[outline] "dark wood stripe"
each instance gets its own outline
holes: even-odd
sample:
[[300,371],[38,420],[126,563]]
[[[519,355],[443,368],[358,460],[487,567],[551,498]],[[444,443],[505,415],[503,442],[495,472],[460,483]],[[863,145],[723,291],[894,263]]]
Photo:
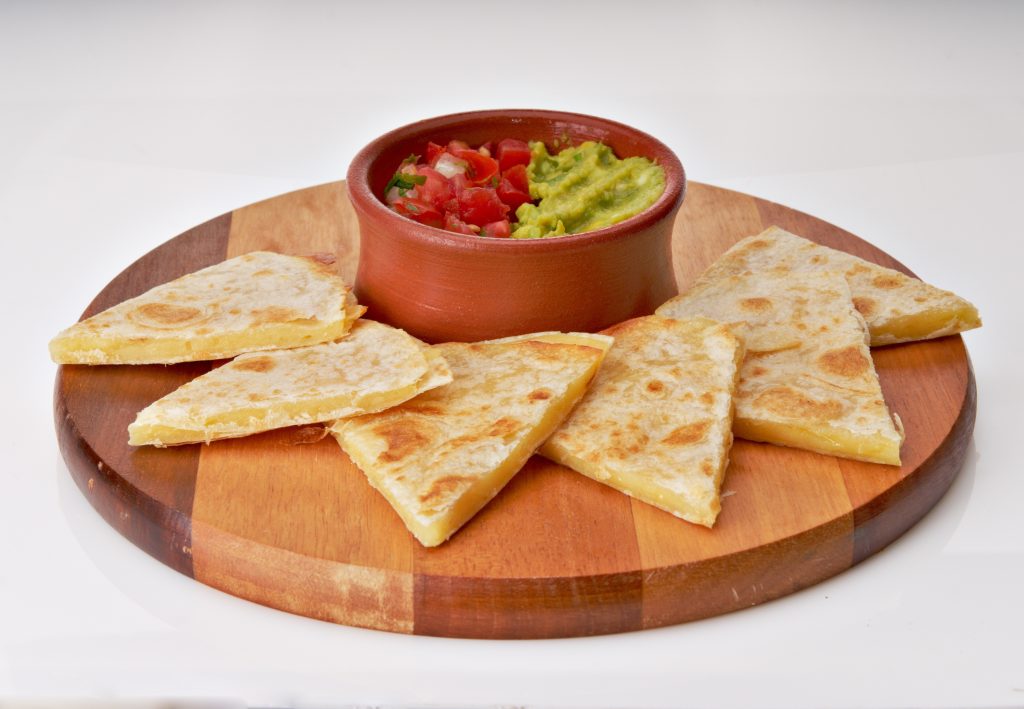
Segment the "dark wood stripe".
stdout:
[[[186,575],[193,576],[191,556],[191,522],[188,511],[145,494],[126,479],[124,473],[111,467],[104,457],[105,441],[98,442],[99,451],[93,447],[87,437],[76,425],[76,417],[69,414],[64,388],[71,385],[72,379],[66,376],[65,367],[58,374],[55,396],[55,421],[60,449],[74,481],[90,503],[110,525],[137,546],[165,564]],[[185,456],[177,461],[177,468],[194,478],[198,456]]]
[[525,578],[517,579],[440,577],[420,574],[415,577],[414,596],[416,600],[414,634],[454,637],[517,639],[571,637],[634,631],[642,628],[642,579],[639,571],[607,575],[554,578]]
[[[200,447],[189,446],[167,449],[133,449],[127,445],[127,426],[141,408],[209,369],[209,363],[192,363],[170,366],[59,366],[54,391],[55,425],[62,453],[74,480],[88,500],[110,525],[150,555],[186,575],[193,576],[191,529],[191,514]],[[149,252],[117,276],[90,304],[83,318],[142,293],[152,287],[225,259],[231,215],[226,214],[192,229]]]

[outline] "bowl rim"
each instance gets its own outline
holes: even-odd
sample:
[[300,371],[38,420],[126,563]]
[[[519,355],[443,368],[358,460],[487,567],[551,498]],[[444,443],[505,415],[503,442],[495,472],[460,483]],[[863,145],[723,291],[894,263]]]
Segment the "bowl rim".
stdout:
[[[613,241],[642,231],[672,214],[682,203],[686,186],[686,175],[678,156],[662,141],[643,131],[613,120],[581,113],[542,109],[489,109],[454,113],[424,119],[395,128],[377,137],[358,152],[350,164],[346,178],[347,187],[354,205],[366,210],[374,218],[400,220],[404,237],[427,245],[467,251],[509,252],[518,250],[526,253],[570,249]],[[373,194],[369,186],[369,168],[382,151],[391,144],[412,134],[441,130],[450,124],[470,120],[491,120],[500,118],[537,118],[584,125],[595,124],[620,132],[629,133],[643,141],[654,145],[662,155],[657,160],[666,172],[665,189],[656,201],[643,211],[616,224],[591,231],[555,237],[524,239],[473,237],[421,224],[397,214]]]

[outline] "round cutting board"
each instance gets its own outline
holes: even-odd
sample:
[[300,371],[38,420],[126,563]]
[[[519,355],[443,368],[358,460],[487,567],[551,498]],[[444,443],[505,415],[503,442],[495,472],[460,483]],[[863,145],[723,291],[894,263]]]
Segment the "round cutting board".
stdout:
[[[169,366],[61,366],[57,372],[54,407],[61,453],[83,494],[110,524],[152,556],[201,582],[268,606],[338,623],[414,634],[495,638],[575,636],[637,630],[717,615],[782,596],[841,572],[889,544],[936,504],[960,469],[973,428],[976,405],[974,377],[961,337],[873,349],[885,399],[907,426],[901,468],[845,460],[737,439],[723,487],[723,509],[713,530],[694,526],[535,455],[489,505],[447,543],[435,549],[422,548],[334,441],[318,427],[290,428],[242,439],[164,449],[128,447],[126,428],[140,409],[211,367],[207,362]],[[342,181],[287,194],[222,215],[163,244],[120,273],[90,304],[85,317],[180,275],[259,248],[295,254],[334,253],[340,273],[351,283],[358,260],[358,229]],[[884,265],[907,270],[883,252],[835,226],[778,204],[692,182],[675,227],[673,250],[680,289],[734,242],[772,224]]]

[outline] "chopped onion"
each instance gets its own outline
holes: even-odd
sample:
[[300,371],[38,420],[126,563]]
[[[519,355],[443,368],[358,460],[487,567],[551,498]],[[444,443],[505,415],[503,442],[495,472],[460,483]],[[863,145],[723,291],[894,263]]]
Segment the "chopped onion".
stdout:
[[433,168],[442,174],[447,180],[457,174],[465,174],[468,168],[468,162],[455,157],[449,153],[445,152],[438,159]]

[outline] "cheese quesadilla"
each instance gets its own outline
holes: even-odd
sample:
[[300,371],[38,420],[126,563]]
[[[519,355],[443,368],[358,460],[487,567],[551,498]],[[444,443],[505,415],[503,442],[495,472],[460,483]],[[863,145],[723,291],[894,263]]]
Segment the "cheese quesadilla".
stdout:
[[403,331],[374,321],[358,320],[347,336],[338,341],[305,347],[245,354],[187,383],[144,409],[129,427],[129,444],[163,446],[244,436],[280,427],[329,421],[388,408],[450,381],[452,375],[439,351],[426,346]]
[[903,429],[886,407],[868,345],[868,332],[863,318],[854,307],[849,286],[842,273],[817,270],[780,272],[769,268],[755,273],[730,273],[714,265],[704,274],[692,290],[672,299],[657,309],[658,314],[678,317],[699,315],[730,323],[747,343],[747,352],[740,373],[733,430],[738,437],[807,449],[834,456],[898,465]]
[[[963,298],[892,269],[886,268],[838,250],[823,246],[773,226],[758,235],[745,238],[734,245],[705,272],[690,293],[696,298],[704,284],[732,276],[767,274],[783,278],[788,273],[808,271],[840,271],[847,277],[855,306],[865,319],[871,335],[870,345],[874,346],[929,339],[957,333],[981,326],[978,310]],[[672,316],[667,309],[663,314]]]
[[441,353],[453,372],[453,382],[384,412],[341,421],[331,429],[343,449],[389,502],[415,537],[426,547],[443,543],[501,490],[580,399],[602,361],[612,340],[602,335],[547,333],[476,343],[443,343],[430,348]]
[[82,321],[61,332],[49,343],[52,360],[64,364],[126,364],[169,363],[230,358],[245,352],[311,345],[340,338],[366,309],[358,305],[348,286],[325,264],[316,259],[253,251],[158,286]]
[[677,319],[648,316],[627,321],[602,331],[615,341],[587,394],[539,451],[546,457],[691,522],[712,527],[720,510],[719,490],[726,470],[732,440],[733,396],[743,352],[741,341],[723,324],[703,318]]

